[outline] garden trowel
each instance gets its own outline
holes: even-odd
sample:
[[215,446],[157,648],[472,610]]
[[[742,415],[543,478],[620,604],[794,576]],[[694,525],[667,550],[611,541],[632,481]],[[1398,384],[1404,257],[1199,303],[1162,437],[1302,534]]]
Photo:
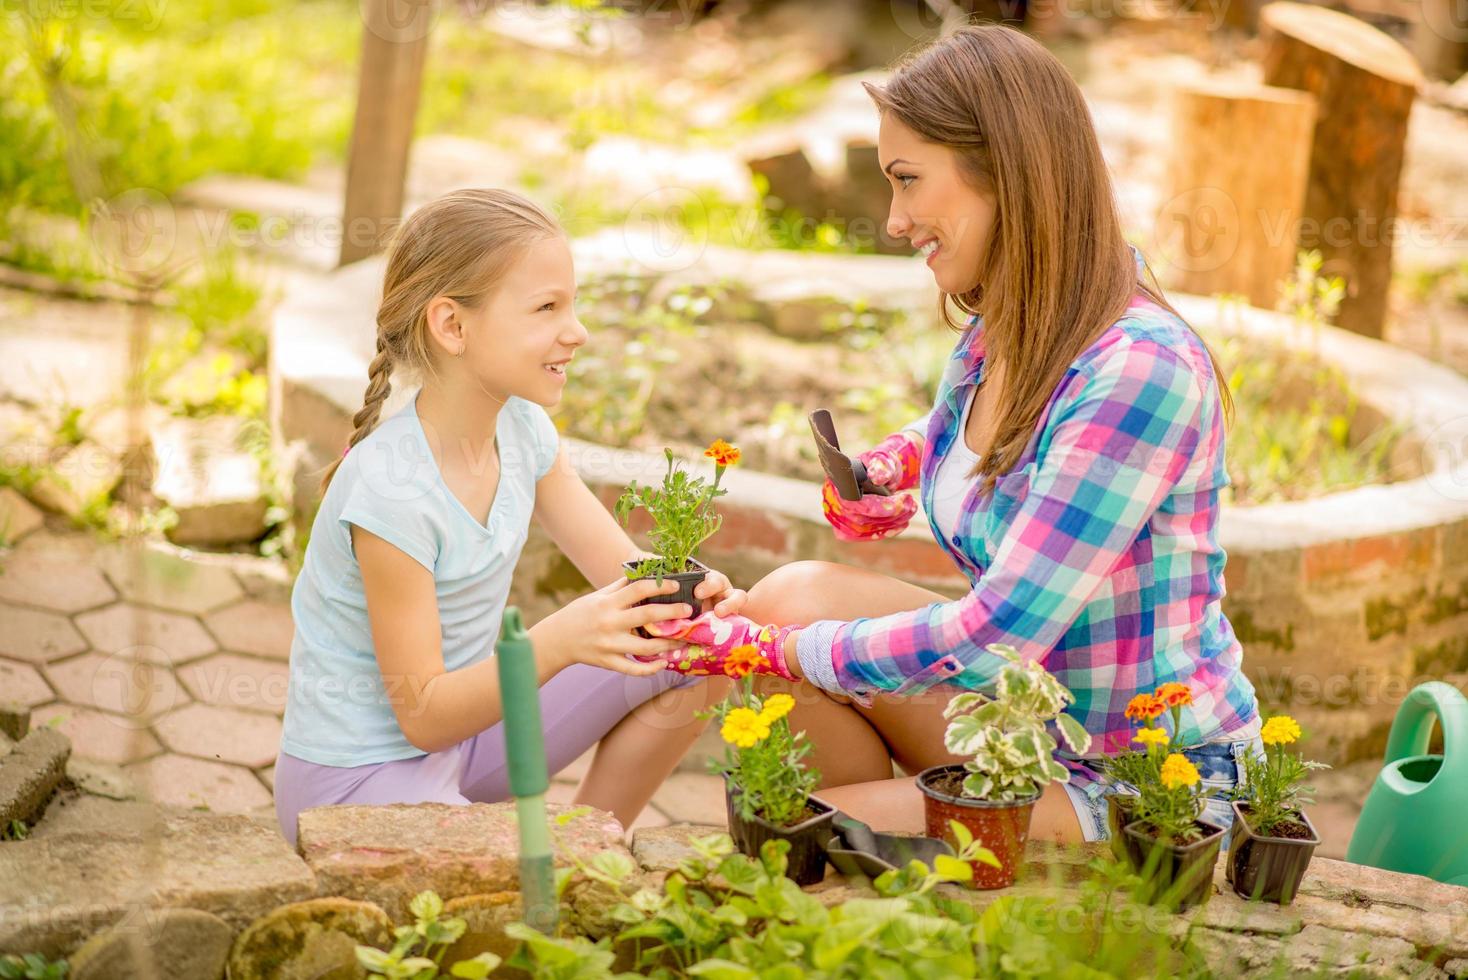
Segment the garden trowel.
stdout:
[[904,867],[913,859],[920,860],[931,869],[939,855],[955,855],[953,848],[946,841],[927,837],[875,832],[866,824],[838,810],[833,819],[832,828],[835,834],[826,844],[827,858],[842,873],[848,875],[862,874],[869,878],[876,878],[886,871]]
[[826,474],[842,499],[857,502],[865,493],[889,497],[892,492],[888,488],[875,485],[868,482],[865,464],[842,453],[830,411],[820,408],[808,417],[816,443],[821,463]]

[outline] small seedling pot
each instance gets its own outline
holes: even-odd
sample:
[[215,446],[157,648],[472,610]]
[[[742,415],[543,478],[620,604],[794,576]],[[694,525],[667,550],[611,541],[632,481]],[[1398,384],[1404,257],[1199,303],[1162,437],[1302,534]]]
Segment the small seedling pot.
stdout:
[[949,825],[951,820],[956,820],[970,830],[976,840],[995,854],[1000,867],[977,862],[972,865],[973,877],[969,885],[976,889],[994,889],[1007,887],[1013,884],[1023,866],[1024,851],[1034,806],[1041,794],[1017,801],[990,801],[954,795],[933,785],[940,777],[955,773],[962,777],[967,772],[961,763],[924,769],[917,778],[917,786],[924,796],[925,830],[927,835],[957,845]]
[[1133,820],[1132,812],[1138,797],[1133,794],[1114,793],[1107,796],[1107,823],[1111,850],[1116,859],[1133,867],[1141,867],[1143,856],[1132,840],[1124,832],[1125,826]]
[[827,864],[826,843],[832,836],[832,822],[837,812],[835,808],[814,796],[807,797],[807,808],[815,814],[790,827],[778,826],[758,815],[746,821],[742,816],[737,801],[740,787],[726,779],[726,805],[731,838],[740,852],[758,860],[761,847],[766,841],[780,839],[788,841],[790,846],[787,856],[786,876],[802,886],[814,884],[824,879]]
[[1151,904],[1174,903],[1178,912],[1204,903],[1213,894],[1213,876],[1225,829],[1201,819],[1194,823],[1206,832],[1201,840],[1183,844],[1161,841],[1144,830],[1142,820],[1127,824],[1124,831],[1141,860],[1132,867],[1147,881],[1146,897]]
[[[687,571],[663,575],[662,579],[676,582],[679,586],[678,591],[668,594],[660,594],[641,601],[638,605],[655,604],[674,604],[685,603],[691,606],[697,612],[700,604],[693,591],[711,570],[696,559],[689,559]],[[640,563],[639,561],[623,562],[623,568],[630,573],[634,572]],[[654,579],[658,576],[644,576],[645,579]]]
[[1318,833],[1304,812],[1295,813],[1293,819],[1308,830],[1309,838],[1293,838],[1259,835],[1249,826],[1249,812],[1238,802],[1234,802],[1235,827],[1225,868],[1226,879],[1240,897],[1286,905],[1292,902],[1320,840]]

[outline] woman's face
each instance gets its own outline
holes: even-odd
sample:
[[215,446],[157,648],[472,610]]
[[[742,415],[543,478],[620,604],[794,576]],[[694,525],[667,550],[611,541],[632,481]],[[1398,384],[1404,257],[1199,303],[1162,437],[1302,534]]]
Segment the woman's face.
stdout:
[[924,255],[940,289],[949,294],[963,294],[978,285],[980,267],[992,237],[996,209],[992,196],[974,189],[961,173],[958,152],[946,146],[926,141],[888,111],[881,115],[877,154],[893,190],[887,230],[895,238],[905,238]]

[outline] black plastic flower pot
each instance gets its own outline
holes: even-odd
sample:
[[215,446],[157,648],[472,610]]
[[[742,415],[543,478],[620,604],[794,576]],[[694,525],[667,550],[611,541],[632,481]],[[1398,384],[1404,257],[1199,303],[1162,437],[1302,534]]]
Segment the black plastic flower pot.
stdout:
[[1308,838],[1265,836],[1256,833],[1249,824],[1249,812],[1246,806],[1234,801],[1235,827],[1225,868],[1226,879],[1240,897],[1286,905],[1292,902],[1320,840],[1318,833],[1303,811],[1294,814],[1291,819],[1308,831]]
[[[688,570],[682,572],[662,575],[662,579],[674,581],[678,584],[678,590],[673,593],[656,595],[641,601],[637,605],[660,604],[688,604],[696,615],[700,609],[700,602],[694,595],[694,590],[711,570],[697,559],[688,559]],[[622,567],[629,573],[635,572],[641,561],[634,560],[623,563]],[[656,576],[643,576],[633,581],[658,578]],[[645,637],[649,635],[640,626],[637,631]]]
[[737,802],[738,786],[726,780],[726,804],[731,838],[740,852],[757,859],[765,841],[780,839],[788,841],[790,846],[787,856],[786,876],[802,886],[814,884],[824,879],[827,862],[826,844],[832,835],[832,823],[837,810],[814,796],[807,797],[807,809],[814,815],[790,827],[778,826],[758,815],[746,821],[742,816]]
[[1213,877],[1225,829],[1200,819],[1194,823],[1206,832],[1202,839],[1182,844],[1161,840],[1146,831],[1141,820],[1126,824],[1124,834],[1134,843],[1142,862],[1132,866],[1147,882],[1145,899],[1153,904],[1171,903],[1180,912],[1203,903],[1213,894]]
[[1113,854],[1118,861],[1127,863],[1134,868],[1141,868],[1143,856],[1133,840],[1124,833],[1125,826],[1132,821],[1132,811],[1138,796],[1127,794],[1114,793],[1107,796],[1107,822],[1110,846]]

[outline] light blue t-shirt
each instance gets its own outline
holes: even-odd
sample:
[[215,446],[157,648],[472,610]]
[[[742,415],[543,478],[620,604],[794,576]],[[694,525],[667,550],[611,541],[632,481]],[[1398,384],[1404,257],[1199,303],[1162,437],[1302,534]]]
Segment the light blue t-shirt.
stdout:
[[512,574],[528,534],[538,480],[548,472],[557,455],[558,437],[553,424],[542,407],[512,396],[500,411],[496,429],[501,476],[487,521],[480,524],[445,485],[429,444],[430,437],[416,412],[416,398],[351,449],[334,476],[313,523],[310,542],[291,598],[295,629],[290,658],[289,691],[280,745],[287,754],[318,764],[347,767],[424,755],[402,733],[390,700],[405,693],[388,689],[376,660],[359,566],[350,541],[352,523],[397,547],[433,572],[440,618],[445,669],[453,672],[492,655],[510,588]]

